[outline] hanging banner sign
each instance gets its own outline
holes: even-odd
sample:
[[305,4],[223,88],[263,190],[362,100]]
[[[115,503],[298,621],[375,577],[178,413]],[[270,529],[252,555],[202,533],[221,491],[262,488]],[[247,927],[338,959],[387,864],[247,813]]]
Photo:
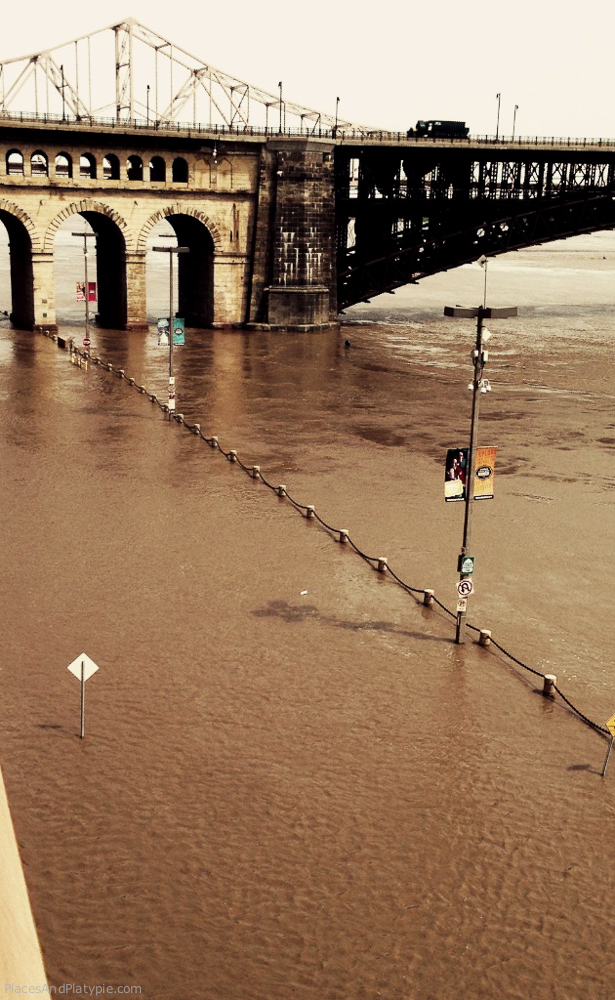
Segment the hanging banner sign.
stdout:
[[476,454],[474,488],[474,499],[494,498],[494,488],[495,466],[497,447],[478,447]]
[[88,301],[92,302],[97,300],[97,293],[96,282],[90,281],[88,283]]
[[174,331],[173,340],[174,346],[185,346],[185,320],[182,318],[174,317],[173,324]]
[[158,339],[158,346],[168,346],[169,342],[168,334],[169,326],[168,318],[164,317],[157,319]]
[[447,449],[445,468],[445,501],[452,501],[465,500],[466,474],[468,452],[468,448]]
[[85,282],[79,280],[76,284],[76,301],[85,301]]
[[[445,501],[451,501],[466,500],[468,448],[463,448],[447,449],[445,468]],[[495,463],[497,447],[478,447],[476,451],[474,466],[474,499],[493,498],[494,490]]]

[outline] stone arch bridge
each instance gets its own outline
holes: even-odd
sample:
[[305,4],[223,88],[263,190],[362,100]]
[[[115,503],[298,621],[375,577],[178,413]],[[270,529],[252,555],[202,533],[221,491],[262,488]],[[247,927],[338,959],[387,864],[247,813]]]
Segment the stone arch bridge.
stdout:
[[13,323],[26,329],[56,329],[53,246],[58,227],[73,214],[86,218],[97,235],[98,321],[103,325],[127,330],[146,329],[145,272],[148,235],[165,218],[189,253],[179,256],[179,312],[192,327],[236,326],[250,329],[319,330],[336,324],[340,309],[421,278],[481,257],[566,236],[615,226],[615,141],[454,139],[445,140],[333,127],[310,131],[174,125],[170,123],[61,120],[0,114],[0,218],[9,232]]

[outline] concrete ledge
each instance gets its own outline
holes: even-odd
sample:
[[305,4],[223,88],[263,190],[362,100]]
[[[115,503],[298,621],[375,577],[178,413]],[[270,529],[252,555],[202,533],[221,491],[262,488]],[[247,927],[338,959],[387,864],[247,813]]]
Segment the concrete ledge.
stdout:
[[7,993],[7,986],[11,984],[22,993],[49,994],[43,962],[14,831],[3,778],[0,771],[0,882],[2,889],[0,896],[0,977]]
[[248,323],[243,326],[242,329],[250,331],[287,332],[316,333],[331,330],[337,330],[340,326],[339,322],[326,322],[328,323],[308,324],[280,324],[258,323]]

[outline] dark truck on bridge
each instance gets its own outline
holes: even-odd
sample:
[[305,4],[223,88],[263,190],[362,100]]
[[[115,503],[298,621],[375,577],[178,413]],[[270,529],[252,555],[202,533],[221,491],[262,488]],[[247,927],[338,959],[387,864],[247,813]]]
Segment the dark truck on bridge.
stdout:
[[409,129],[407,133],[407,137],[459,138],[467,138],[469,130],[465,122],[444,120],[418,120],[414,129]]

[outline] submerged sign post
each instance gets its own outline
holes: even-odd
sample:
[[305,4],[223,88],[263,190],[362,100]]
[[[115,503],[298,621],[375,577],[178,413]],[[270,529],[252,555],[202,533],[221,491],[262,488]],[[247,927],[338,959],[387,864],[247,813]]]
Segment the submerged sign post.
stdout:
[[[178,320],[173,313],[173,256],[190,252],[188,247],[174,246],[167,247],[155,246],[153,250],[159,252],[167,252],[169,256],[169,314],[168,329],[169,359],[169,379],[168,402],[169,420],[171,420],[172,414],[175,410],[176,406],[175,379],[173,372],[173,350],[174,342],[179,346],[184,343],[183,328],[183,320]],[[160,342],[160,320],[159,322],[159,344]]]
[[611,735],[610,740],[601,774],[601,777],[605,775],[607,766],[615,737],[615,715],[612,715],[606,723],[606,727],[609,731]]
[[87,654],[83,653],[68,665],[67,669],[81,681],[81,718],[80,737],[84,739],[85,733],[85,683],[99,668]]
[[[470,551],[472,500],[480,498],[493,497],[493,483],[495,460],[495,449],[482,449],[477,447],[479,401],[480,395],[491,391],[491,386],[488,379],[484,378],[484,369],[488,359],[488,352],[484,347],[490,336],[489,332],[483,329],[483,320],[487,318],[503,318],[517,316],[517,307],[490,308],[486,306],[486,271],[487,259],[483,257],[479,261],[485,272],[485,288],[483,305],[473,308],[457,306],[444,308],[444,315],[452,317],[475,318],[477,322],[475,346],[471,354],[474,369],[473,378],[468,387],[472,392],[472,405],[469,448],[448,449],[445,473],[445,500],[464,500],[465,506],[463,537],[458,566],[460,577],[458,588],[459,597],[456,627],[456,644],[464,641],[462,628],[467,613],[462,604],[472,592],[471,582],[466,579],[474,570],[474,558],[467,555]],[[459,587],[470,582],[470,589]]]

